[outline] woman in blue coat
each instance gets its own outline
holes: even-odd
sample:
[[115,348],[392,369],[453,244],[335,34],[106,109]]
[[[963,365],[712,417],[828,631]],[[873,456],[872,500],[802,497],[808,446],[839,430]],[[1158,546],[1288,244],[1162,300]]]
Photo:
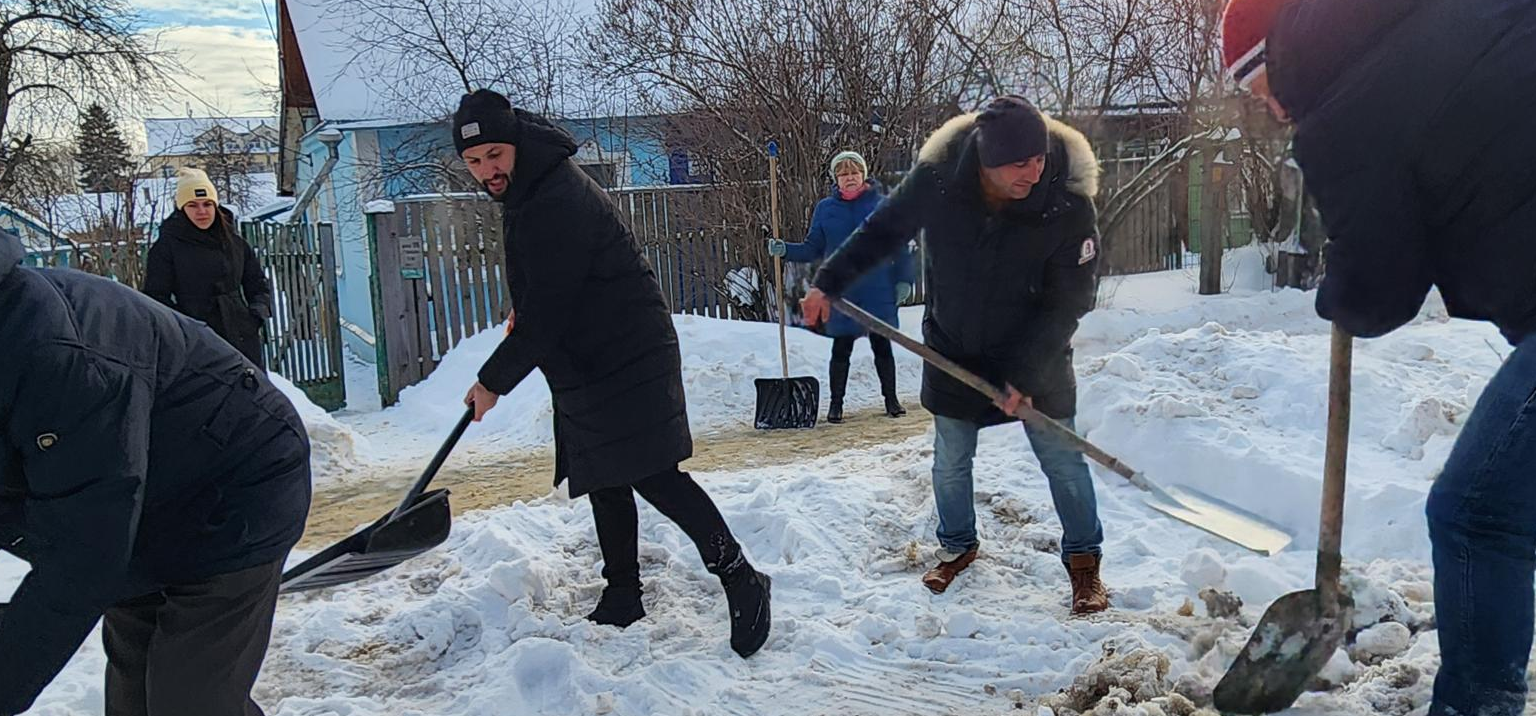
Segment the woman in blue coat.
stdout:
[[[834,253],[885,198],[878,182],[867,178],[867,164],[861,154],[846,150],[832,159],[830,171],[835,183],[829,196],[819,202],[814,211],[808,235],[802,243],[790,244],[776,240],[769,241],[769,252],[788,261],[806,263],[818,261]],[[846,299],[891,325],[898,325],[898,306],[909,298],[913,292],[914,268],[910,251],[903,251],[885,267],[869,273],[844,294]],[[826,327],[826,333],[834,339],[830,368],[830,402],[827,419],[831,423],[843,423],[843,402],[853,347],[856,340],[868,332],[846,315],[834,314]],[[895,364],[890,340],[877,335],[868,335],[888,415],[897,418],[907,413],[898,400],[895,381]]]

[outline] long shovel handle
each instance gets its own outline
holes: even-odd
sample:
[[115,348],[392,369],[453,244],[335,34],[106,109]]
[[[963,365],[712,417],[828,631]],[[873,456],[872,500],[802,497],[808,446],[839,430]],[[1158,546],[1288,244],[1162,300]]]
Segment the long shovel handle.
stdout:
[[411,507],[433,479],[474,418],[475,410],[471,405],[465,412],[447,439],[437,452],[429,464],[391,515],[391,519],[399,518]]
[[[784,276],[781,257],[774,255],[774,265],[775,277],[774,282],[778,311],[782,369],[784,378],[788,379],[789,375],[787,359],[786,314],[786,306],[782,284]],[[780,221],[778,187],[778,148],[776,142],[770,142],[768,147],[769,155],[769,176],[772,236],[776,240],[780,240]]]
[[1332,331],[1329,379],[1329,399],[1324,474],[1316,574],[1316,585],[1325,605],[1334,605],[1340,588],[1342,531],[1346,484],[1346,470],[1351,409],[1352,337],[1335,323]]
[[[929,363],[980,392],[996,403],[1007,397],[1004,391],[945,357],[926,345],[906,335],[860,308],[834,296],[831,300],[833,306],[868,329],[889,339],[916,353]],[[1100,464],[1125,478],[1138,488],[1150,491],[1156,490],[1140,473],[1059,423],[1030,406],[1021,404],[1013,415],[1039,428],[1044,428]]]

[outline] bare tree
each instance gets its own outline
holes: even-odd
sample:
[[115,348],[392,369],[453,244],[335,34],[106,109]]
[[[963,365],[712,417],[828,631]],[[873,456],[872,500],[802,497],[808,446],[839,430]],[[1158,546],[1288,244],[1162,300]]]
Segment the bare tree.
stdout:
[[496,88],[520,106],[548,111],[568,76],[569,43],[580,23],[569,0],[345,0],[329,4],[327,12],[347,19],[349,46],[358,50],[349,69],[362,71],[355,73],[378,79],[368,87],[388,104],[417,118],[444,116],[460,94],[484,87]]
[[123,0],[9,0],[0,4],[0,190],[8,183],[11,170],[23,162],[41,130],[71,124],[85,104],[93,101],[121,109],[152,98],[165,89],[166,71],[172,67],[172,60],[155,46],[154,38],[140,30],[138,10]]
[[[907,168],[923,138],[977,85],[990,79],[977,69],[971,50],[959,41],[971,13],[960,0],[607,0],[587,41],[590,73],[627,83],[643,111],[670,117],[658,142],[704,162],[690,173],[711,185],[707,197],[693,200],[691,224],[733,235],[731,264],[766,277],[772,267],[759,240],[769,224],[766,144],[772,139],[781,147],[782,235],[793,240],[804,233],[811,209],[829,188],[826,160],[839,149],[856,149],[868,158],[872,175],[887,175]],[[769,316],[765,292],[759,292],[747,315]],[[723,295],[741,295],[722,284],[714,288]]]
[[236,206],[246,210],[255,208],[248,203],[252,196],[253,181],[251,175],[257,168],[256,151],[262,151],[263,138],[247,133],[241,133],[220,125],[214,125],[198,136],[192,144],[202,167],[217,190],[221,203]]

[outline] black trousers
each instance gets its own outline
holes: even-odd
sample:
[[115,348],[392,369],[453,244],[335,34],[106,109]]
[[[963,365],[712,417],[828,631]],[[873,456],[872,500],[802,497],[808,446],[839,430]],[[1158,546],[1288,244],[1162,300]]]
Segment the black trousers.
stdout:
[[639,587],[638,540],[638,518],[634,494],[638,492],[644,499],[683,530],[695,544],[704,563],[712,571],[734,559],[739,549],[722,516],[709,496],[688,474],[675,467],[627,486],[596,490],[589,494],[595,520],[598,539],[604,562],[603,577],[614,587]]
[[282,570],[281,561],[189,584],[176,585],[120,603],[105,613],[103,637],[108,663],[106,677],[106,716],[262,716],[263,712],[250,697],[268,647]]
[[[840,402],[844,398],[850,367],[850,361],[857,336],[834,338],[829,375],[831,380],[830,393],[832,400]],[[882,395],[888,398],[896,398],[895,371],[895,363],[890,340],[882,336],[871,334],[867,336],[874,359],[881,386]]]

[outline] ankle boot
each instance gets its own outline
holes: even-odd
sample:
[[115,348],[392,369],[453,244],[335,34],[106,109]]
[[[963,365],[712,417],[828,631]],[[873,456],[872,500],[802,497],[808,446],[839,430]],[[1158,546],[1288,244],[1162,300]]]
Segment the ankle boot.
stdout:
[[727,535],[718,534],[711,540],[720,553],[719,562],[706,565],[709,571],[720,578],[727,597],[731,626],[731,648],[743,659],[757,652],[767,640],[771,625],[771,579],[753,568],[746,560],[737,543]]
[[641,599],[642,590],[639,584],[620,586],[609,584],[604,589],[598,605],[586,618],[596,624],[616,626],[622,629],[644,617],[645,613]]
[[1101,555],[1087,553],[1069,555],[1066,565],[1072,588],[1072,614],[1077,615],[1101,612],[1110,608],[1107,591],[1100,578]]

